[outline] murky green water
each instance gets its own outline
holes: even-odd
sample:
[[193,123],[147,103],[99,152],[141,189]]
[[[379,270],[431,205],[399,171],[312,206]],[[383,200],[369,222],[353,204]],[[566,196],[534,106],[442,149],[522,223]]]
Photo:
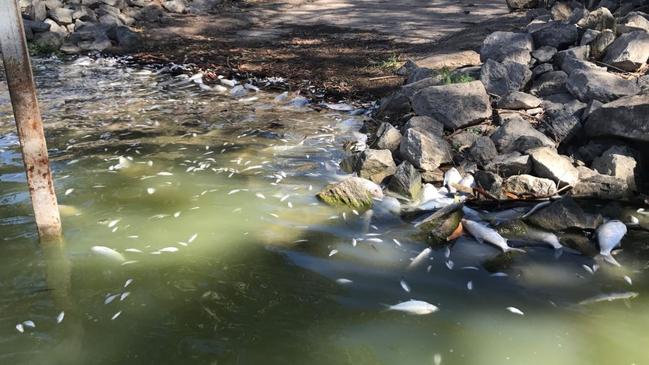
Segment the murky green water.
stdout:
[[[320,205],[313,194],[336,176],[341,143],[361,119],[334,112],[282,107],[269,94],[248,94],[260,98],[253,101],[221,96],[171,77],[114,64],[110,61],[66,63],[38,61],[37,74],[57,189],[62,207],[66,241],[64,247],[40,247],[37,241],[5,85],[0,83],[1,165],[0,176],[0,225],[2,252],[0,263],[0,364],[433,364],[441,359],[441,364],[649,364],[649,320],[646,233],[633,229],[623,243],[623,271],[604,266],[592,276],[581,265],[593,265],[592,259],[567,252],[559,257],[546,247],[528,247],[528,254],[516,256],[504,276],[492,276],[481,264],[499,253],[493,248],[462,237],[449,250],[437,249],[428,265],[408,271],[405,267],[423,246],[411,239],[411,225],[386,212],[376,211],[371,221]],[[383,306],[414,298],[438,305],[441,311],[423,317],[385,311]],[[596,294],[630,291],[641,293],[638,298],[582,306],[577,303]],[[91,253],[91,246],[113,247],[128,260],[120,263]],[[131,158],[129,168],[115,169],[119,156]],[[20,333],[15,325],[30,320],[37,326]],[[505,310],[510,305],[524,311],[524,317]],[[383,242],[360,240],[376,233]],[[410,294],[401,289],[401,279],[410,284]],[[351,279],[351,284],[337,284],[339,278]]]

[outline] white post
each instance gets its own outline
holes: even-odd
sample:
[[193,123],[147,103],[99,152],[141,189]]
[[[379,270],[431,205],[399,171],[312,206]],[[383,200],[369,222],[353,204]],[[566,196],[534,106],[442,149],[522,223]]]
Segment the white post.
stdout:
[[51,174],[45,138],[33,78],[20,10],[15,0],[0,0],[0,43],[5,71],[19,137],[35,219],[41,241],[57,240],[61,238],[61,225],[57,202]]

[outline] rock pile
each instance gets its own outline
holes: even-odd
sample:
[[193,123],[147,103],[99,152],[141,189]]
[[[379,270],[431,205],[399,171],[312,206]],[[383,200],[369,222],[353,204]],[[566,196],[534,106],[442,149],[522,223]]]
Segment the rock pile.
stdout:
[[153,0],[20,0],[20,5],[24,20],[24,25],[26,37],[37,51],[46,52],[60,51],[71,54],[89,51],[102,51],[115,47],[127,49],[137,46],[140,40],[138,33],[132,29],[138,22],[162,22],[166,20],[169,13],[182,13],[188,10],[184,0],[166,0],[161,1]]
[[643,186],[640,174],[644,154],[649,145],[649,75],[644,75],[649,57],[649,15],[636,10],[632,2],[601,1],[602,6],[586,7],[580,2],[556,2],[549,8],[535,8],[549,2],[543,1],[506,0],[511,9],[528,9],[529,25],[519,32],[494,32],[485,39],[479,52],[464,51],[450,63],[439,61],[426,64],[451,64],[454,68],[436,69],[418,66],[410,60],[400,71],[409,75],[407,83],[395,94],[384,99],[373,119],[367,121],[362,131],[369,134],[368,150],[347,156],[364,163],[356,163],[351,170],[402,197],[416,200],[422,183],[439,183],[446,169],[454,165],[464,174],[474,174],[476,191],[493,198],[547,197],[558,194],[609,199],[628,198]]

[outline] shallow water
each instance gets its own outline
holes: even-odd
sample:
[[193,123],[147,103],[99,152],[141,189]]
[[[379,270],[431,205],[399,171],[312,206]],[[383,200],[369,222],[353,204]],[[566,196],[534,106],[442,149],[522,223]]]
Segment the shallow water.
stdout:
[[[35,67],[66,239],[63,247],[41,247],[37,241],[5,85],[0,82],[0,158],[0,229],[4,253],[0,257],[0,364],[147,364],[151,363],[244,364],[448,364],[648,364],[649,320],[646,233],[633,229],[623,243],[624,252],[618,257],[625,269],[602,266],[593,276],[582,265],[593,266],[593,259],[568,252],[558,257],[549,247],[533,246],[503,269],[509,276],[495,276],[482,265],[499,251],[464,237],[448,249],[436,249],[428,262],[410,271],[405,268],[423,247],[410,224],[378,208],[371,219],[322,206],[313,196],[321,187],[337,178],[341,145],[362,119],[339,112],[288,107],[273,100],[276,95],[251,92],[243,98],[259,97],[252,102],[199,89],[194,83],[104,59],[99,62],[39,60]],[[439,312],[421,317],[386,311],[385,306],[413,298],[439,305]],[[579,305],[582,300],[599,294],[630,291],[641,294],[635,299]],[[114,248],[128,261],[120,262],[91,253],[92,245]],[[115,169],[120,155],[131,159],[129,168]],[[37,325],[18,332],[15,325],[30,320]],[[523,316],[507,311],[507,306],[521,309]],[[401,288],[400,280],[408,282],[410,293]],[[347,285],[335,282],[341,277],[353,281]],[[604,212],[610,203],[593,207]]]

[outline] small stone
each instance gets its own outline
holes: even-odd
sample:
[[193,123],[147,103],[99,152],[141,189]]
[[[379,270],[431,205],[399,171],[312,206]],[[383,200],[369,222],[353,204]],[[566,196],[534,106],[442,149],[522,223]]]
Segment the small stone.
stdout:
[[532,72],[533,78],[537,78],[538,76],[548,72],[554,71],[554,67],[549,63],[542,63],[532,69]]
[[362,152],[359,163],[357,167],[359,176],[370,180],[376,183],[381,183],[385,178],[394,174],[396,170],[396,164],[395,164],[390,150],[375,150],[369,149]]
[[580,133],[582,125],[581,123],[583,110],[587,106],[569,94],[555,94],[547,97],[542,104],[545,110],[544,122],[541,127],[541,131],[555,141],[560,143],[565,143]]
[[525,174],[521,175],[517,175],[511,176],[504,180],[502,187],[505,193],[512,194],[519,198],[534,197],[547,197],[555,195],[557,191],[555,183],[549,179],[541,178]]
[[489,35],[483,42],[480,52],[480,57],[483,62],[491,59],[497,62],[512,61],[527,65],[531,59],[531,53],[534,48],[532,37],[526,33],[518,33],[497,31]]
[[635,32],[626,33],[617,38],[608,48],[603,62],[622,69],[626,71],[632,72],[637,70],[644,65],[649,57],[649,33],[642,31],[633,31]]
[[603,174],[613,176],[626,182],[630,190],[636,191],[635,170],[637,166],[637,162],[631,150],[624,146],[613,146],[607,150],[599,157],[593,161],[592,166],[594,169]]
[[411,110],[410,99],[402,93],[395,93],[387,97],[381,99],[380,105],[375,117],[378,121],[394,122],[398,121],[402,116],[408,114]]
[[62,8],[56,8],[48,11],[48,16],[55,21],[60,24],[71,24],[73,21],[72,15],[74,11],[72,9]]
[[565,72],[561,71],[552,71],[541,74],[538,78],[533,81],[530,91],[533,95],[541,96],[545,96],[555,94],[567,92],[565,86],[568,76]]
[[172,13],[184,13],[186,9],[186,6],[183,0],[168,0],[163,2],[162,1],[162,6],[168,11]]
[[398,166],[394,176],[392,176],[388,185],[388,189],[410,199],[414,199],[418,197],[422,188],[421,179],[421,175],[417,169],[412,164],[407,161],[404,161]]
[[609,46],[616,40],[616,36],[614,31],[608,30],[603,30],[590,44],[590,49],[591,55],[593,59],[601,59],[605,54]]
[[402,128],[402,133],[405,134],[408,129],[412,128],[417,130],[425,134],[430,138],[439,137],[443,136],[444,125],[440,122],[431,117],[423,116],[415,116],[410,118]]
[[536,47],[550,46],[558,49],[559,50],[567,48],[575,44],[578,39],[578,32],[577,27],[573,24],[558,22],[550,22],[545,26],[537,30],[532,33],[533,40]]
[[509,9],[514,10],[531,9],[535,8],[539,5],[539,1],[537,0],[506,0],[507,6],[508,4]]
[[554,147],[554,142],[542,133],[538,131],[528,122],[518,116],[511,119],[504,123],[490,136],[499,151],[511,151],[513,150],[512,146],[515,140],[522,136],[534,137],[543,143],[544,146]]
[[615,30],[616,21],[610,10],[604,7],[600,7],[600,8],[590,12],[588,15],[577,22],[578,26],[585,29],[589,29],[601,31],[607,29]]
[[510,61],[504,61],[502,64],[489,58],[483,65],[481,71],[480,80],[484,85],[488,93],[500,96],[502,96],[514,91],[517,91],[525,87],[531,78],[532,73],[526,65]]
[[524,93],[525,92],[514,91],[504,96],[497,102],[498,108],[516,110],[537,108],[540,105],[542,101],[538,98],[530,94]]
[[565,156],[560,155],[552,149],[547,147],[541,147],[528,151],[533,162],[533,170],[537,176],[543,177],[551,179],[559,184],[559,186],[564,185],[575,186],[579,179],[579,172]]
[[471,147],[479,137],[479,134],[477,134],[473,131],[467,129],[459,132],[460,133],[455,133],[449,138],[451,145],[455,151],[463,151]]
[[421,172],[422,181],[425,183],[442,183],[444,179],[444,170],[443,172],[440,168],[430,171],[425,171]]
[[583,46],[591,44],[601,33],[601,31],[589,29],[587,29],[582,36],[580,43],[581,46]]
[[487,171],[477,170],[474,175],[476,186],[483,189],[492,196],[497,199],[505,199],[505,197],[502,193],[502,186],[503,180],[498,174],[491,172]]
[[553,47],[549,46],[544,46],[537,49],[532,52],[532,55],[539,63],[543,63],[551,61],[553,57],[557,54],[557,49]]
[[376,142],[376,146],[378,149],[385,150],[396,151],[399,147],[400,142],[402,137],[400,132],[394,127],[389,123],[383,122],[380,126],[376,134],[377,137]]
[[383,199],[383,194],[381,187],[369,180],[357,177],[349,177],[341,182],[325,186],[316,196],[321,200],[326,203],[333,206],[346,206],[355,209],[368,209],[372,207],[373,203],[373,199]]
[[451,150],[449,145],[443,138],[435,136],[430,137],[415,129],[408,129],[400,145],[400,154],[403,159],[410,162],[416,167],[425,171],[430,171],[435,170],[443,163],[451,162]]
[[417,61],[417,66],[436,70],[440,70],[444,69],[448,70],[452,70],[463,67],[479,65],[481,64],[480,55],[476,52],[472,50],[465,50],[451,53],[437,54],[426,57]]
[[515,175],[532,173],[532,162],[528,155],[522,155],[517,152],[512,152],[512,153],[500,155],[494,158],[485,168],[486,170],[497,174],[503,177],[507,177]]
[[481,167],[485,166],[491,162],[498,154],[498,152],[491,138],[484,136],[479,136],[470,148],[469,153],[473,161],[477,162],[477,165]]

